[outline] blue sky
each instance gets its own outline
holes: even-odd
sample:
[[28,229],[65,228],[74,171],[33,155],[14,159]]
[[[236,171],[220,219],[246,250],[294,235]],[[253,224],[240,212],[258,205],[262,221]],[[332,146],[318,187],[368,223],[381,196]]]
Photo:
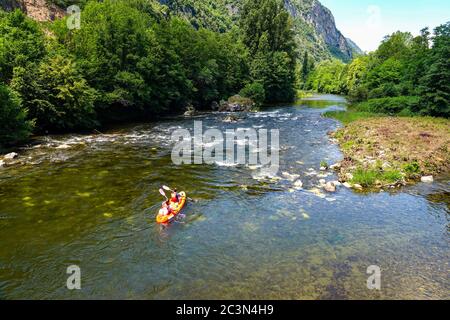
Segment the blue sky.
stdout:
[[347,37],[351,38],[354,41],[365,51],[372,51],[376,49],[385,35],[390,34],[398,30],[411,32],[415,35],[419,34],[421,29],[428,26],[431,29],[450,20],[450,0],[320,0],[320,2],[331,10],[335,18],[338,29]]

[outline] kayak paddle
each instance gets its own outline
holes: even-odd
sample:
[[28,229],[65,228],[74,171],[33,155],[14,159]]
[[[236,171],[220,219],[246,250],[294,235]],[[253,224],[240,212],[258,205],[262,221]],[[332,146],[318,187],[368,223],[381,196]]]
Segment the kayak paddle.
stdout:
[[[162,187],[164,190],[173,192],[174,190],[167,186],[163,185]],[[189,201],[196,202],[196,201],[189,197],[186,197]]]
[[167,199],[165,200],[169,200],[168,199],[163,189],[161,189],[163,188],[159,189],[160,194]]

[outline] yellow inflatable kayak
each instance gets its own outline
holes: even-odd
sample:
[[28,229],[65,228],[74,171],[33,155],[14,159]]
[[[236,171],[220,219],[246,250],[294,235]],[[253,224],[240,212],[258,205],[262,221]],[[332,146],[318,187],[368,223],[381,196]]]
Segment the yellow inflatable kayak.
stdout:
[[187,197],[185,192],[180,192],[179,194],[180,198],[179,203],[170,202],[170,206],[172,209],[172,213],[168,215],[164,214],[161,208],[158,215],[157,216],[156,220],[158,224],[166,224],[171,222],[175,219],[185,206]]

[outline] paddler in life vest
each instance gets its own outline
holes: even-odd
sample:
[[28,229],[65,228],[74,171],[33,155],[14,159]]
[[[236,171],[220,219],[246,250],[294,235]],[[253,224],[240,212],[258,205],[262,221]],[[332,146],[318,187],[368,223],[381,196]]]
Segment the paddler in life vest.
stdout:
[[164,216],[167,216],[172,214],[173,212],[173,210],[171,206],[170,205],[170,200],[169,202],[168,200],[163,202],[162,207],[160,211],[160,214]]
[[178,193],[177,194],[177,190],[176,188],[172,191],[171,195],[171,199],[169,200],[173,203],[179,203],[180,199],[180,197]]

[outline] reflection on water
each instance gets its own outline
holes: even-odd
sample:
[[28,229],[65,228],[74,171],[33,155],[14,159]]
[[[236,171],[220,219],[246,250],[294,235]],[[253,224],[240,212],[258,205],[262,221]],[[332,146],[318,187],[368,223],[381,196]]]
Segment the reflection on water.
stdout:
[[[23,165],[0,170],[0,298],[136,298],[159,299],[196,298],[257,299],[356,299],[401,298],[449,298],[449,180],[444,180],[431,185],[420,184],[394,193],[358,194],[342,188],[336,194],[327,194],[317,189],[320,179],[333,180],[336,176],[319,172],[319,163],[324,160],[331,164],[342,158],[338,147],[329,142],[327,132],[339,126],[335,121],[320,116],[328,108],[342,108],[343,100],[332,96],[311,98],[296,105],[266,109],[248,116],[238,123],[222,123],[223,114],[211,113],[195,118],[204,122],[204,127],[221,129],[252,128],[280,129],[280,170],[278,176],[269,178],[259,177],[257,166],[223,166],[189,165],[177,167],[170,160],[172,131],[179,128],[193,129],[193,119],[177,119],[119,129],[103,134],[88,136],[57,136],[41,139],[40,144],[22,155]],[[161,184],[178,187],[197,201],[188,205],[185,211],[186,217],[165,229],[155,224],[155,214],[162,200],[157,190]],[[66,290],[66,268],[72,264],[80,265],[82,273],[82,290],[73,292]],[[382,291],[368,291],[366,268],[376,264],[382,269]],[[303,181],[303,190],[294,185],[296,174]]]

